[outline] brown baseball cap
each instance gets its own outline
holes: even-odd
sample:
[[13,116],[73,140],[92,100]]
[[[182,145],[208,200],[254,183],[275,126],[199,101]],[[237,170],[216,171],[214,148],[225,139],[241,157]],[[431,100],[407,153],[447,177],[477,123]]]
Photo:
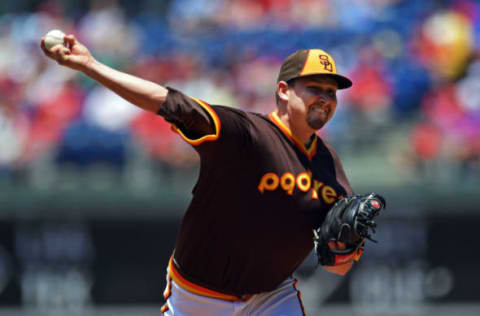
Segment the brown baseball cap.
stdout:
[[320,49],[305,49],[303,50],[299,50],[289,56],[283,61],[277,80],[277,82],[282,81],[289,81],[289,80],[301,77],[315,75],[326,75],[338,82],[338,89],[344,89],[352,86],[352,81],[346,77],[338,74],[336,64],[333,58],[326,52]]

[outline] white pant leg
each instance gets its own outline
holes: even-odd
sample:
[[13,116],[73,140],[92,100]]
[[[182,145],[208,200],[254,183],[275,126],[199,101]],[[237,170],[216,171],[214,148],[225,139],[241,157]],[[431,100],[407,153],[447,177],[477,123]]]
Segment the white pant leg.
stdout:
[[267,316],[305,316],[302,300],[301,302],[300,292],[296,288],[296,280],[292,278],[288,278],[278,287],[274,291],[262,293],[256,295],[250,299],[244,309],[244,315]]
[[245,302],[234,302],[201,296],[190,292],[182,288],[174,281],[169,278],[166,290],[169,294],[168,295],[166,306],[168,307],[162,314],[166,316],[190,316],[194,315],[219,316],[304,316],[303,306],[300,297],[299,293],[295,286],[296,282],[293,278],[287,278],[281,285],[271,292],[260,293],[255,295]]
[[222,316],[228,316],[239,315],[238,310],[246,303],[242,302],[234,302],[201,296],[190,292],[182,288],[174,281],[170,280],[171,284],[166,287],[170,287],[170,294],[167,299],[167,304],[168,308],[162,314],[166,316],[187,316],[198,315],[211,316],[215,315]]

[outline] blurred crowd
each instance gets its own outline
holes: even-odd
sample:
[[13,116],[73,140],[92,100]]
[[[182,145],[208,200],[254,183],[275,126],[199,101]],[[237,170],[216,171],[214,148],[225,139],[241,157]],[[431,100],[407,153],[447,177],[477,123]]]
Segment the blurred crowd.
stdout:
[[39,48],[39,39],[51,28],[74,34],[88,47],[96,58],[113,67],[180,90],[210,103],[236,107],[251,111],[267,113],[274,109],[275,80],[282,60],[297,49],[318,47],[329,51],[337,61],[339,72],[353,78],[353,88],[340,92],[337,113],[322,133],[346,155],[355,156],[379,147],[387,148],[391,166],[400,172],[426,173],[433,168],[455,168],[459,177],[480,178],[480,54],[480,6],[476,0],[423,0],[204,0],[136,1],[135,5],[113,0],[89,1],[76,8],[73,2],[40,1],[28,10],[4,11],[0,17],[0,170],[0,180],[15,181],[23,180],[39,162],[53,170],[68,168],[80,172],[99,165],[123,172],[133,163],[146,160],[171,171],[193,168],[196,162],[196,155],[160,117],[137,109],[85,76],[59,66],[44,57]]

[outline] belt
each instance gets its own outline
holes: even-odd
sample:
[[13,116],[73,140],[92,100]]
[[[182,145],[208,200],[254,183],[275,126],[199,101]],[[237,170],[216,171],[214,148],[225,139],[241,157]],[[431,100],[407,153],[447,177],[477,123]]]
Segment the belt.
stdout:
[[244,302],[251,298],[254,294],[245,295],[240,297],[238,296],[223,293],[219,292],[203,287],[192,282],[184,278],[180,273],[173,262],[173,256],[169,259],[168,272],[169,277],[175,281],[181,288],[195,294],[206,297],[230,301],[240,301]]

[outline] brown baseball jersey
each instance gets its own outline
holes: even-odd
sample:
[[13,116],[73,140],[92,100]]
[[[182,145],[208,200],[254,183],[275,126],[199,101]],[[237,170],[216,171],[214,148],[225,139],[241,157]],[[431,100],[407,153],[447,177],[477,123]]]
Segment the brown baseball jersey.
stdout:
[[329,208],[340,198],[352,192],[339,160],[332,148],[314,134],[307,149],[282,122],[274,112],[268,115],[251,113],[224,106],[213,106],[169,88],[168,96],[158,113],[170,122],[183,139],[192,145],[200,156],[200,171],[198,180],[193,190],[193,197],[182,221],[173,257],[174,266],[185,280],[201,287],[237,296],[270,291],[292,274],[313,249],[313,228],[319,226]]

